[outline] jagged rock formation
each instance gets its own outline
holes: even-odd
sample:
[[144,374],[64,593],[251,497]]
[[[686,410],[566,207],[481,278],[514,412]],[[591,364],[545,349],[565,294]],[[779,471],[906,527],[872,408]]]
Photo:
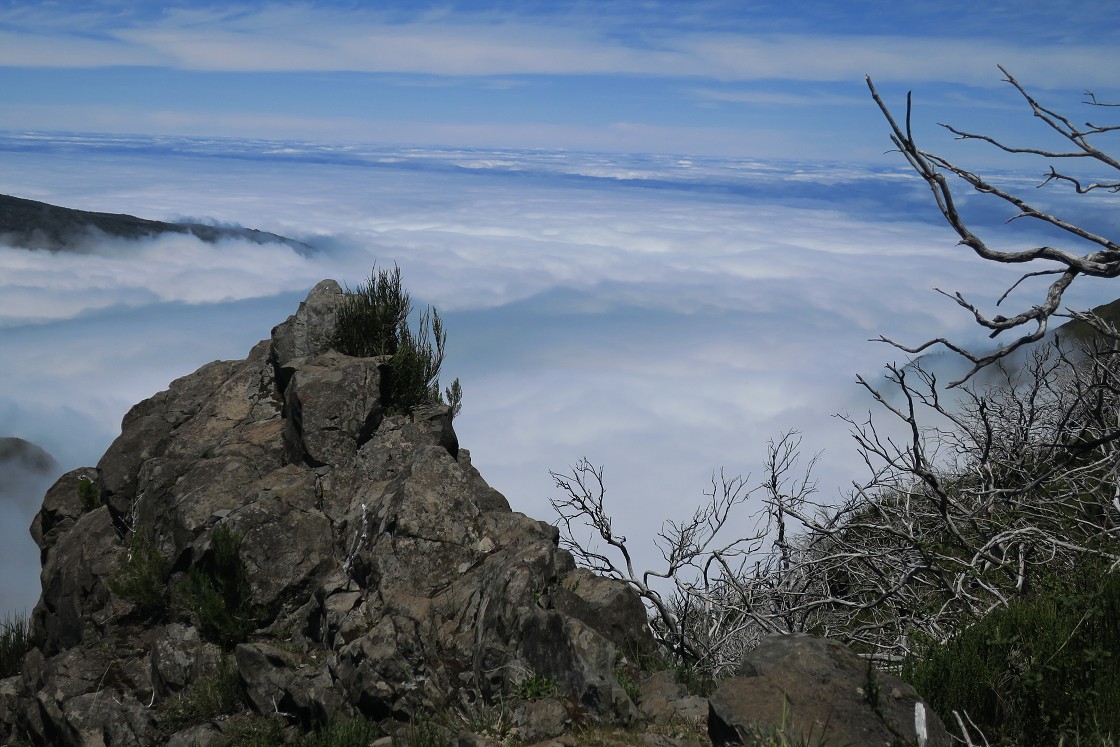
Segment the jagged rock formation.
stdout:
[[114,214],[79,210],[7,195],[0,195],[0,243],[28,249],[46,249],[52,251],[88,251],[105,238],[133,240],[149,238],[168,233],[189,234],[207,243],[214,243],[223,239],[241,239],[260,244],[271,243],[284,243],[300,251],[310,250],[309,245],[275,234],[247,228],[218,226],[199,223],[171,223],[140,218],[124,214]]
[[[222,651],[182,596],[190,571],[215,563],[217,534],[223,526],[242,538],[238,555],[247,573],[253,631],[229,653],[252,708],[306,726],[346,714],[400,722],[426,710],[497,701],[531,679],[553,683],[557,695],[579,705],[585,720],[625,724],[639,714],[615,673],[619,663],[652,647],[640,600],[623,586],[576,569],[569,554],[559,549],[557,528],[511,511],[504,497],[486,484],[458,443],[447,407],[434,406],[405,415],[387,415],[378,391],[386,360],[348,357],[328,348],[341,288],[332,280],[316,286],[297,312],[241,360],[212,362],[137,405],[124,417],[122,432],[95,467],[71,471],[49,490],[31,529],[43,559],[42,596],[31,617],[34,648],[24,659],[21,676],[0,681],[0,741],[57,745],[190,743],[189,735],[208,740],[217,726],[190,724],[175,737],[159,705],[220,666]],[[113,584],[138,550],[137,537],[149,539],[166,560],[171,603],[153,613]]]

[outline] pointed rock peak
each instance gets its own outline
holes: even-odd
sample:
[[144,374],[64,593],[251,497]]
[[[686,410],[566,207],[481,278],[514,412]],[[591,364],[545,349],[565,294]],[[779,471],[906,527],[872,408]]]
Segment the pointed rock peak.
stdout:
[[338,306],[343,298],[343,290],[334,279],[326,279],[316,284],[293,315],[272,330],[272,341],[273,357],[277,366],[284,366],[293,360],[324,352],[330,348],[330,341],[333,335]]

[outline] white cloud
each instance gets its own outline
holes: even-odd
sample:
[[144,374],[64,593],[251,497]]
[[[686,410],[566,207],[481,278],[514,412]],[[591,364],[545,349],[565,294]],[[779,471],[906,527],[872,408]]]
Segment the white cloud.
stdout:
[[157,302],[213,303],[257,297],[305,287],[308,278],[324,269],[288,246],[276,243],[263,244],[227,239],[210,245],[190,236],[170,235],[148,241],[103,241],[95,254],[62,253],[7,247],[0,242],[0,274],[7,279],[0,282],[5,292],[0,298],[0,318],[32,322],[70,318],[87,311],[119,304],[142,305]]
[[[836,411],[866,409],[853,375],[874,375],[893,352],[865,340],[881,332],[911,342],[945,331],[971,342],[982,337],[965,315],[928,289],[935,284],[992,300],[1008,276],[988,271],[957,247],[944,229],[900,215],[925,192],[921,182],[844,166],[577,154],[341,148],[308,144],[172,143],[101,150],[95,142],[38,153],[0,150],[0,189],[84,209],[123,212],[162,220],[188,214],[296,236],[323,236],[321,251],[306,257],[281,246],[232,243],[210,246],[179,236],[77,256],[0,249],[0,326],[0,356],[5,362],[0,418],[7,429],[48,446],[68,468],[97,459],[129,406],[213,358],[239,357],[293,310],[307,288],[328,275],[354,285],[374,263],[398,263],[415,298],[441,307],[451,336],[447,375],[462,378],[466,402],[456,429],[484,476],[528,514],[548,520],[549,470],[586,456],[605,465],[620,524],[641,546],[641,564],[655,561],[645,542],[662,519],[687,513],[715,468],[756,473],[768,440],[791,426],[806,431],[806,452],[827,448],[821,469],[825,490],[845,484],[857,466]],[[51,322],[20,324],[29,315]],[[231,160],[231,148],[252,156]],[[348,162],[329,162],[336,149]]]

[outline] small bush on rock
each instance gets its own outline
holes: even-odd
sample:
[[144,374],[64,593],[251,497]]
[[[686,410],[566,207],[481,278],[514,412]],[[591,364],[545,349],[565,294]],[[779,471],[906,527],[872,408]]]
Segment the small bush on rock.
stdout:
[[200,563],[191,569],[184,584],[184,591],[189,607],[196,618],[203,636],[227,649],[245,641],[256,627],[262,611],[252,604],[248,572],[240,557],[240,549],[243,537],[223,523],[214,531],[209,551]]
[[344,354],[361,357],[388,356],[390,360],[385,370],[382,391],[388,413],[401,414],[426,405],[444,403],[451,405],[453,417],[460,410],[462,394],[458,378],[441,394],[439,376],[444,357],[446,338],[442,320],[437,311],[430,307],[421,313],[415,333],[409,326],[408,319],[411,312],[411,298],[402,286],[399,268],[378,270],[375,266],[368,281],[358,285],[356,290],[346,292],[338,311],[332,342],[335,348]]
[[546,676],[534,673],[519,683],[513,692],[513,696],[521,700],[538,700],[556,694],[558,690],[556,683]]
[[88,477],[83,475],[79,479],[77,487],[77,494],[82,506],[83,511],[87,512],[99,507],[102,505],[101,496],[101,491],[99,485]]
[[[145,619],[159,618],[166,612],[168,604],[167,582],[169,571],[168,561],[161,553],[154,538],[148,529],[142,528],[134,532],[120,568],[107,582],[111,592],[133,603],[137,617]],[[80,485],[91,484],[83,481]]]

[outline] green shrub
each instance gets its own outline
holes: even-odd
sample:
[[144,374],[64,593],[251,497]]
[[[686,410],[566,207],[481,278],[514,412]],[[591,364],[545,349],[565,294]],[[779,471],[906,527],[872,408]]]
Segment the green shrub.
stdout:
[[108,586],[111,592],[133,603],[137,617],[156,620],[166,612],[168,604],[167,580],[170,568],[167,560],[161,553],[154,538],[148,529],[142,528],[134,532],[120,569],[108,579]]
[[556,694],[558,690],[556,683],[546,676],[534,673],[518,683],[512,694],[516,698],[529,701],[541,699]]
[[30,638],[29,623],[25,616],[19,616],[8,614],[0,623],[0,679],[10,677],[21,673],[21,665],[23,657],[32,647]]
[[196,618],[203,636],[227,649],[245,641],[256,627],[262,615],[261,610],[252,603],[248,572],[240,557],[240,548],[243,537],[223,523],[213,532],[209,550],[200,563],[190,569],[183,586],[188,605]]
[[342,353],[360,357],[391,356],[395,354],[399,345],[399,329],[406,327],[411,308],[410,295],[402,288],[399,268],[378,270],[375,266],[368,281],[360,284],[354,291],[346,290],[343,301],[339,308],[332,343]]
[[425,405],[443,403],[445,396],[454,416],[460,410],[462,393],[457,379],[441,394],[438,375],[444,358],[446,335],[439,312],[429,307],[420,315],[415,333],[409,326],[408,319],[411,312],[411,298],[402,287],[399,267],[389,270],[374,267],[368,280],[352,291],[347,290],[338,311],[332,342],[335,348],[344,354],[362,357],[386,356],[390,358],[382,382],[382,391],[387,412],[401,414]]
[[1071,578],[1051,576],[1034,595],[1016,600],[1006,608],[997,609],[944,645],[931,645],[903,664],[903,675],[946,720],[953,710],[966,711],[986,735],[998,734],[1006,745],[1056,744],[1077,734],[1120,732],[1120,637],[1120,574],[1110,573],[1099,563],[1082,569]]
[[84,512],[94,510],[102,505],[101,496],[101,491],[99,485],[88,477],[84,475],[79,478],[77,489],[77,494]]

